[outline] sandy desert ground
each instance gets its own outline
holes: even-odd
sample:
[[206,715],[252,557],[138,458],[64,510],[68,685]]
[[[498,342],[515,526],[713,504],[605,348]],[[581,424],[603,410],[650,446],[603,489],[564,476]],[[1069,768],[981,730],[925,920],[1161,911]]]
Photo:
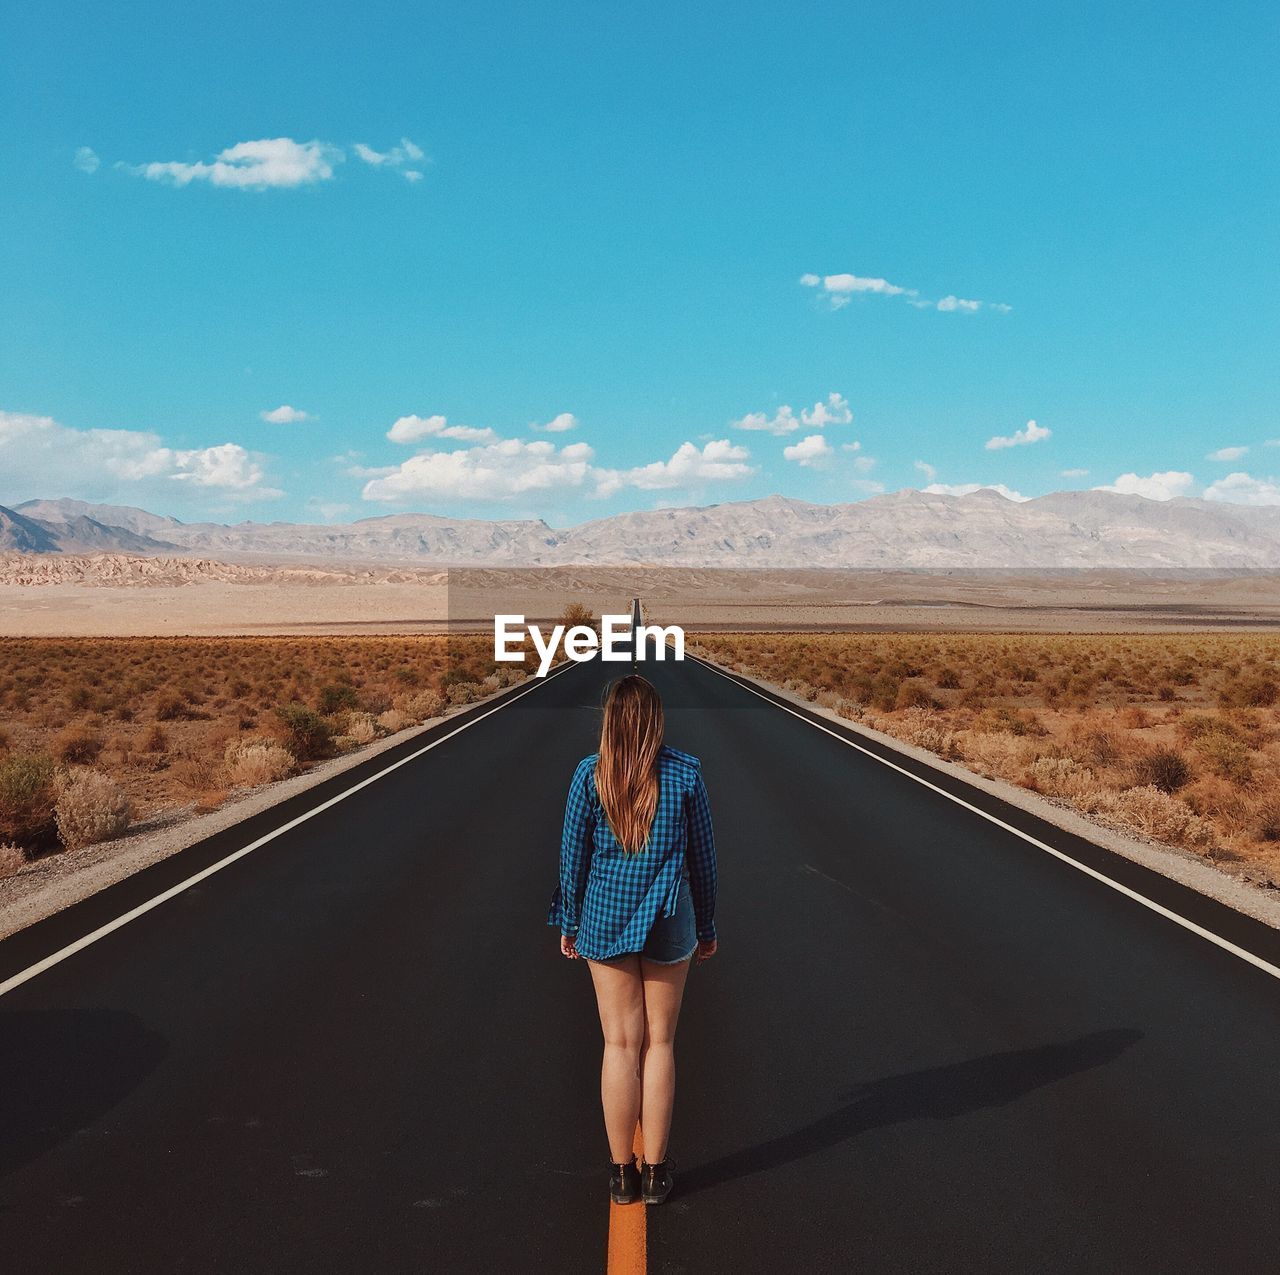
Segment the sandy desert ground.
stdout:
[[656,568],[595,568],[395,570],[373,564],[245,566],[174,559],[167,569],[114,554],[82,559],[0,561],[0,633],[11,636],[128,636],[423,633],[489,627],[496,612],[520,613],[535,621],[558,617],[570,602],[582,602],[595,612],[623,610],[634,594],[643,597],[650,618],[696,630],[956,631],[1121,632],[1280,626],[1280,572],[989,571],[743,570]]

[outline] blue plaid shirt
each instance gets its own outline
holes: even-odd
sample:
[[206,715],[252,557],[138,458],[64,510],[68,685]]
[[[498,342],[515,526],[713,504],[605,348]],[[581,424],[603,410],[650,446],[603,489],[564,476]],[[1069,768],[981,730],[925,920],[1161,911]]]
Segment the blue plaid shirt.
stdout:
[[598,753],[581,760],[575,771],[568,792],[560,855],[560,874],[546,922],[575,939],[580,956],[601,961],[642,949],[655,919],[675,913],[681,877],[687,864],[699,941],[713,941],[717,882],[716,858],[708,796],[697,758],[664,745],[658,753],[659,798],[647,845],[637,852],[626,852],[612,833],[596,792],[594,774]]

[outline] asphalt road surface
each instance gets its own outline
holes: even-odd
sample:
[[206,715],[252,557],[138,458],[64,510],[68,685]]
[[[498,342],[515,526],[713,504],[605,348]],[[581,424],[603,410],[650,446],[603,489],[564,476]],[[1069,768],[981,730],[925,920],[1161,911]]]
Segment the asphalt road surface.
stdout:
[[[651,1272],[1270,1272],[1280,1268],[1280,980],[707,667],[646,665],[668,701],[668,741],[703,758],[720,848],[719,956],[691,972],[677,1043],[676,1191],[646,1218]],[[545,918],[554,884],[564,795],[574,763],[592,749],[602,685],[618,666],[573,665],[471,726],[0,996],[0,1267],[9,1272],[601,1271],[610,1216],[598,1091],[599,1030],[586,962],[565,962]],[[458,719],[0,945],[0,981],[459,726]],[[970,799],[1269,961],[1280,962],[1275,934],[981,795]]]

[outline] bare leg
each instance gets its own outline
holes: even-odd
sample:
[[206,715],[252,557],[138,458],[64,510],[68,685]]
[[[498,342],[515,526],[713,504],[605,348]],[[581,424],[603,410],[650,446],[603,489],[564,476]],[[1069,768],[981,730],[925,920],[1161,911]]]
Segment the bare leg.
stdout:
[[685,961],[675,965],[658,964],[641,958],[641,971],[643,982],[645,1030],[641,1054],[642,1099],[641,1116],[644,1160],[656,1164],[665,1158],[672,1116],[675,1087],[674,1037],[686,979],[691,962]]
[[628,1162],[632,1156],[641,1100],[639,1063],[645,1028],[643,987],[638,953],[608,963],[588,961],[595,987],[604,1040],[601,1080],[601,1095],[611,1159],[616,1163]]

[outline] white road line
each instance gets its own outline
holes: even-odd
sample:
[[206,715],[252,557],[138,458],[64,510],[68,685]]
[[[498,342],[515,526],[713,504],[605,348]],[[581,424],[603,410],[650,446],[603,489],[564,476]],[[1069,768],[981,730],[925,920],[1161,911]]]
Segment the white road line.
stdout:
[[505,698],[499,703],[428,744],[299,815],[195,874],[55,952],[0,983],[0,996],[4,995],[245,856],[423,755],[547,683],[573,664],[567,661],[551,673]]
[[1280,968],[1104,874],[973,804],[871,750],[783,703],[778,702],[749,684],[741,681],[700,657],[688,656],[693,660],[768,703],[972,812],[1177,924],[1275,978],[1280,980]]

